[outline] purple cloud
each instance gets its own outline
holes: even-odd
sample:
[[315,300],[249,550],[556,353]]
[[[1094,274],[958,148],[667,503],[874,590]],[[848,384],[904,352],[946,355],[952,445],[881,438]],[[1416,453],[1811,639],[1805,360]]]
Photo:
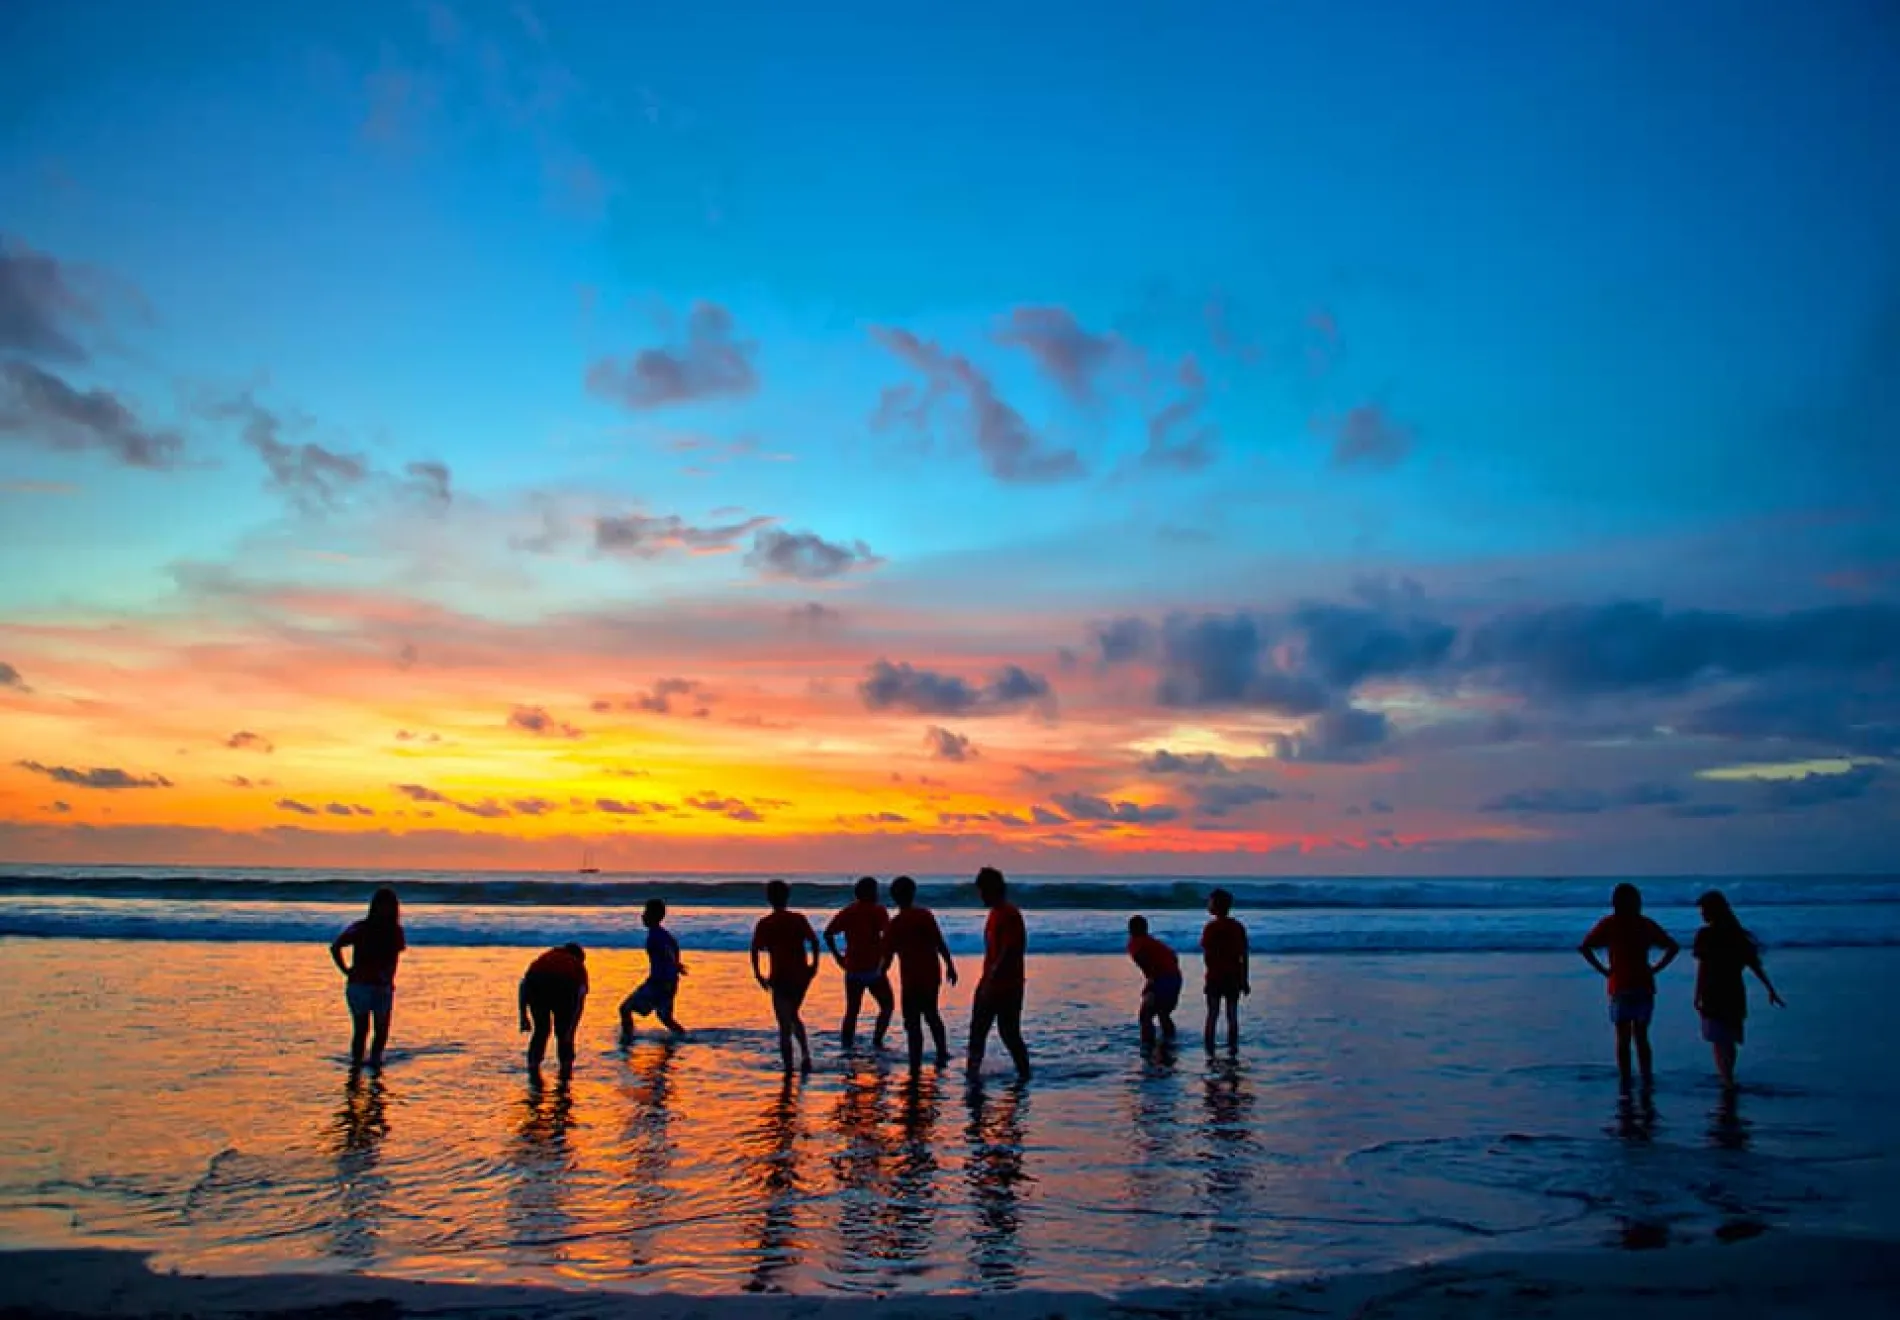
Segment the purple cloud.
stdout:
[[241,730],[233,734],[225,740],[225,746],[230,749],[252,751],[267,754],[274,752],[274,744],[267,738],[249,730]]
[[61,452],[104,452],[125,466],[149,470],[167,470],[178,465],[184,441],[174,432],[152,428],[141,422],[117,395],[104,389],[77,390],[58,376],[24,361],[0,362],[0,435]]
[[51,766],[29,760],[22,760],[15,763],[19,767],[72,786],[101,790],[118,790],[168,788],[174,785],[161,774],[140,775],[115,767],[97,767],[78,769],[62,766]]
[[932,725],[926,731],[924,741],[932,758],[945,761],[960,762],[976,758],[979,754],[968,737],[939,726]]
[[730,312],[715,303],[699,302],[690,310],[684,340],[666,347],[645,349],[624,363],[608,358],[599,359],[587,371],[586,384],[590,392],[637,412],[686,403],[749,396],[759,383],[753,363],[757,345],[733,338],[734,323]]
[[507,718],[507,726],[536,736],[575,739],[585,736],[583,731],[550,715],[544,708],[536,706],[516,706]]
[[774,519],[760,516],[722,524],[699,526],[687,523],[677,515],[657,515],[633,514],[600,517],[595,520],[594,542],[596,550],[608,554],[627,554],[648,560],[675,549],[694,554],[717,554],[734,550],[743,538],[770,526]]
[[55,362],[82,364],[90,356],[71,331],[71,321],[97,322],[98,310],[71,277],[72,271],[50,255],[35,250],[15,240],[0,238],[0,349]]
[[769,529],[758,532],[744,562],[767,578],[802,581],[823,581],[854,570],[874,568],[884,563],[861,539],[848,545],[826,541],[815,533]]
[[1113,334],[1096,334],[1084,329],[1069,310],[1058,307],[1018,307],[995,333],[996,342],[1024,350],[1035,360],[1043,372],[1077,404],[1094,405],[1100,401],[1098,377],[1126,347]]
[[1410,454],[1414,441],[1413,431],[1390,417],[1379,404],[1366,404],[1352,408],[1332,427],[1333,441],[1332,459],[1335,466],[1352,467],[1390,468],[1399,464]]

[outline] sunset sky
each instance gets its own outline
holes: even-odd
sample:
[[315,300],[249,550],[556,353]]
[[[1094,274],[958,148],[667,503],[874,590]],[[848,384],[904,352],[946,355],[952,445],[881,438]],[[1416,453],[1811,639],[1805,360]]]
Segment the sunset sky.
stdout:
[[589,846],[603,869],[1131,872],[1594,873],[1900,869],[1900,10],[1887,3],[1080,4],[28,3],[0,12],[0,861],[572,868]]

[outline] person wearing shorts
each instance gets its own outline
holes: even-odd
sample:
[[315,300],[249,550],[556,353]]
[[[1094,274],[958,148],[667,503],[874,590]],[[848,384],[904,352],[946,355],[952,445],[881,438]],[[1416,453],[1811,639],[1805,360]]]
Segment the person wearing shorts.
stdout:
[[[1631,1080],[1631,1051],[1634,1047],[1643,1083],[1648,1086],[1654,1077],[1649,1028],[1654,1013],[1656,976],[1680,954],[1680,945],[1656,923],[1642,914],[1642,894],[1634,884],[1617,884],[1612,895],[1613,912],[1595,924],[1580,943],[1579,954],[1606,979],[1610,1019],[1615,1028],[1617,1061],[1621,1082],[1627,1086]],[[1649,957],[1651,949],[1661,949],[1664,955],[1652,966]],[[1600,949],[1608,952],[1608,965],[1597,955]]]
[[1200,942],[1205,968],[1205,993],[1207,1008],[1203,1044],[1210,1053],[1216,1048],[1218,1025],[1224,1009],[1228,1032],[1228,1049],[1238,1049],[1238,1008],[1240,997],[1250,994],[1250,950],[1247,930],[1243,924],[1231,916],[1233,897],[1227,890],[1216,888],[1209,896],[1208,910],[1211,918],[1204,927]]
[[663,925],[668,908],[663,900],[653,899],[645,905],[642,920],[647,929],[645,948],[648,961],[648,976],[619,1006],[623,1043],[631,1042],[634,1032],[633,1016],[656,1016],[675,1038],[688,1034],[673,1016],[680,978],[686,974],[676,939]]
[[1177,1035],[1172,1015],[1179,1002],[1183,987],[1183,980],[1178,957],[1165,943],[1150,934],[1148,920],[1143,916],[1130,917],[1127,952],[1145,977],[1138,1017],[1143,1048],[1155,1045],[1157,1020],[1160,1026],[1160,1039],[1170,1044]]
[[898,909],[888,924],[880,966],[886,973],[895,962],[900,971],[902,1016],[907,1039],[910,1071],[913,1078],[921,1073],[925,1027],[934,1039],[938,1069],[946,1067],[949,1062],[947,1036],[938,1003],[942,976],[954,987],[958,979],[955,964],[933,912],[915,905],[917,885],[910,876],[898,876],[891,884],[891,895]]
[[[786,1072],[792,1072],[795,1042],[802,1057],[801,1070],[809,1074],[813,1066],[807,1034],[801,1016],[802,1005],[819,966],[819,941],[808,919],[801,913],[788,910],[790,887],[783,879],[774,879],[765,887],[771,911],[756,924],[750,949],[751,968],[760,987],[769,991],[778,1028],[781,1058]],[[761,953],[769,958],[769,973],[761,969]]]
[[[406,940],[400,920],[400,905],[394,889],[383,887],[374,892],[365,918],[350,925],[331,942],[330,951],[334,963],[346,977],[346,1003],[352,1018],[351,1067],[356,1070],[364,1064],[366,1037],[369,1041],[368,1064],[374,1070],[382,1065],[390,1031],[393,1006],[393,984],[399,958],[406,948]],[[353,948],[352,961],[344,963],[342,949]]]
[[[882,964],[883,944],[891,919],[879,900],[876,878],[865,876],[856,881],[854,902],[836,913],[824,932],[825,944],[845,975],[845,1007],[841,1027],[841,1045],[846,1052],[852,1050],[864,997],[868,993],[879,1008],[874,1033],[874,1049],[883,1049],[895,1005],[890,982]],[[837,942],[842,934],[846,946],[841,954]]]
[[1002,873],[994,867],[983,867],[975,878],[979,896],[990,913],[986,921],[984,970],[973,997],[966,1074],[974,1083],[980,1076],[989,1034],[993,1026],[1013,1059],[1019,1079],[1027,1081],[1031,1074],[1030,1060],[1020,1027],[1026,990],[1026,925],[1021,911],[1007,899],[1007,883]]
[[579,944],[570,943],[545,951],[532,962],[518,985],[519,1030],[532,1033],[526,1055],[529,1073],[538,1079],[550,1035],[555,1039],[561,1079],[566,1080],[571,1074],[575,1056],[575,1037],[589,988],[584,949]]

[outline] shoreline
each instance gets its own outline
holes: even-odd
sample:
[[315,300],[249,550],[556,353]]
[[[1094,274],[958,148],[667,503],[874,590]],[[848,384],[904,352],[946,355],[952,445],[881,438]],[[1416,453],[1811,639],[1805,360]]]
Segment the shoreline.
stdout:
[[1656,1249],[1484,1254],[1392,1270],[1195,1290],[1149,1288],[1112,1295],[1042,1291],[883,1297],[812,1294],[702,1296],[402,1280],[368,1275],[282,1273],[227,1276],[155,1273],[144,1253],[110,1248],[5,1251],[0,1256],[0,1314],[12,1320],[145,1316],[332,1318],[422,1315],[588,1317],[623,1313],[636,1305],[649,1320],[690,1320],[713,1313],[736,1313],[758,1320],[807,1320],[814,1316],[855,1317],[866,1312],[925,1320],[1113,1320],[1246,1315],[1439,1320],[1537,1316],[1571,1320],[1614,1313],[1622,1320],[1730,1320],[1752,1316],[1880,1314],[1900,1309],[1900,1241],[1769,1233],[1744,1242]]

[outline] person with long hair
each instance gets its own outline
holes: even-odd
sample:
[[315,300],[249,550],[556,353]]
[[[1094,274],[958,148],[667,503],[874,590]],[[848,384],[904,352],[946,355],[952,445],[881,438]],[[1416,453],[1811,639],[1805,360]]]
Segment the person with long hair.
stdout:
[[1747,992],[1743,972],[1751,970],[1767,990],[1770,1005],[1783,1008],[1784,1002],[1762,966],[1758,940],[1741,924],[1724,893],[1711,889],[1700,896],[1697,903],[1705,923],[1693,941],[1693,954],[1698,964],[1695,1005],[1701,1019],[1702,1036],[1711,1046],[1718,1073],[1724,1086],[1734,1088],[1737,1052],[1744,1039],[1747,1010]]
[[[333,962],[346,978],[346,1001],[352,1017],[351,1065],[354,1070],[364,1064],[365,1043],[373,1023],[373,1036],[369,1041],[368,1063],[372,1069],[382,1066],[391,1025],[394,980],[398,961],[406,946],[398,897],[393,889],[384,885],[373,893],[365,918],[349,925],[329,946]],[[346,946],[355,951],[347,964],[341,953]]]

